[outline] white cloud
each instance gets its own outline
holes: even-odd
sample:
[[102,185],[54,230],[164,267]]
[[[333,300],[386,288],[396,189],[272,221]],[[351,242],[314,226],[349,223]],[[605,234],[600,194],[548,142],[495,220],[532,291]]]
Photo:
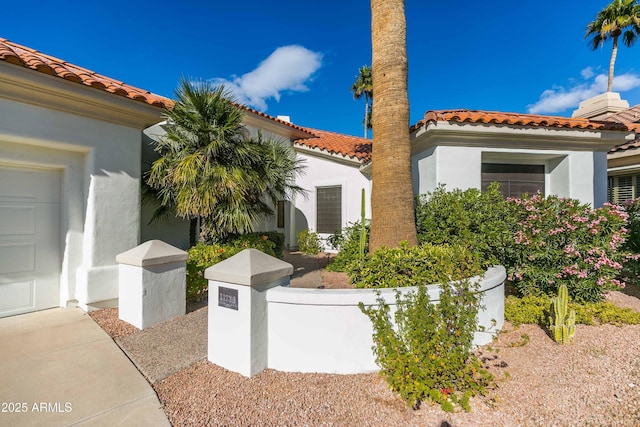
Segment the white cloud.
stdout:
[[[607,75],[603,74],[596,74],[590,66],[581,71],[582,80],[570,87],[556,87],[544,91],[537,102],[528,106],[528,112],[533,114],[562,112],[571,108],[575,109],[581,101],[605,92],[607,85]],[[621,92],[631,90],[640,87],[640,75],[631,73],[627,73],[614,77],[612,91]]]
[[587,66],[589,67],[584,68],[580,73],[583,78],[584,79],[588,79],[594,76],[596,74],[591,66]]
[[298,92],[304,92],[309,90],[305,83],[310,81],[313,74],[322,66],[322,54],[310,50],[298,45],[281,46],[272,53],[253,70],[239,77],[235,76],[230,80],[219,78],[212,79],[215,83],[222,84],[236,96],[239,103],[249,105],[263,111],[267,109],[267,100],[272,98],[279,102],[282,93],[287,91]]

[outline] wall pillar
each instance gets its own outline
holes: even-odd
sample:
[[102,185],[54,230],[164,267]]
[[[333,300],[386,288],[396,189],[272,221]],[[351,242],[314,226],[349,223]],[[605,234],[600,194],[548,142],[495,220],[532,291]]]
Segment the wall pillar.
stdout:
[[209,280],[208,329],[208,360],[228,370],[250,377],[267,368],[268,360],[268,324],[266,291],[276,286],[287,286],[293,273],[293,265],[253,249],[247,249],[205,270],[205,278]]
[[185,314],[186,308],[186,261],[188,257],[188,253],[159,240],[151,240],[116,256],[116,260],[119,264],[119,318],[141,329],[147,328],[157,324]]

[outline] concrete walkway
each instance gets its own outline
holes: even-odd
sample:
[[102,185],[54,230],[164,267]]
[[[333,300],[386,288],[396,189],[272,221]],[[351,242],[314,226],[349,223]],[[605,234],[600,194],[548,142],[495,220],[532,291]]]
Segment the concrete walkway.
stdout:
[[120,426],[170,426],[155,392],[127,357],[106,333],[83,310],[58,308],[33,313],[0,319],[0,417],[0,426]]
[[284,256],[284,260],[294,266],[294,271],[290,283],[290,287],[305,288],[317,288],[323,284],[322,276],[320,270],[326,266],[326,261],[320,256],[306,255],[300,252],[291,252],[285,251]]

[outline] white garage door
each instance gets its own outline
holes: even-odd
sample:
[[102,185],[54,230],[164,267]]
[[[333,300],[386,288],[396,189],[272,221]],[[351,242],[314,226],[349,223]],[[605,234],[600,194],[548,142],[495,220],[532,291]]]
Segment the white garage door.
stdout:
[[61,206],[61,172],[56,170],[22,168],[0,165],[0,317],[8,316],[58,306],[60,299],[59,281],[61,266],[60,246]]

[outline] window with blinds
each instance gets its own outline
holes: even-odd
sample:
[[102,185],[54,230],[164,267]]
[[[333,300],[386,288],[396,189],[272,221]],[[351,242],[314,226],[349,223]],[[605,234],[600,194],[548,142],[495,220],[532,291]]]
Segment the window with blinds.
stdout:
[[482,163],[481,168],[481,188],[484,192],[492,182],[498,182],[500,185],[500,191],[506,197],[520,198],[523,194],[534,195],[539,191],[544,196],[545,184],[545,165],[508,164]]
[[609,200],[612,203],[619,203],[640,197],[640,174],[633,174],[629,175],[622,175],[609,177],[609,186],[608,190]]
[[342,190],[341,186],[316,187],[316,232],[321,233],[333,234],[342,229]]

